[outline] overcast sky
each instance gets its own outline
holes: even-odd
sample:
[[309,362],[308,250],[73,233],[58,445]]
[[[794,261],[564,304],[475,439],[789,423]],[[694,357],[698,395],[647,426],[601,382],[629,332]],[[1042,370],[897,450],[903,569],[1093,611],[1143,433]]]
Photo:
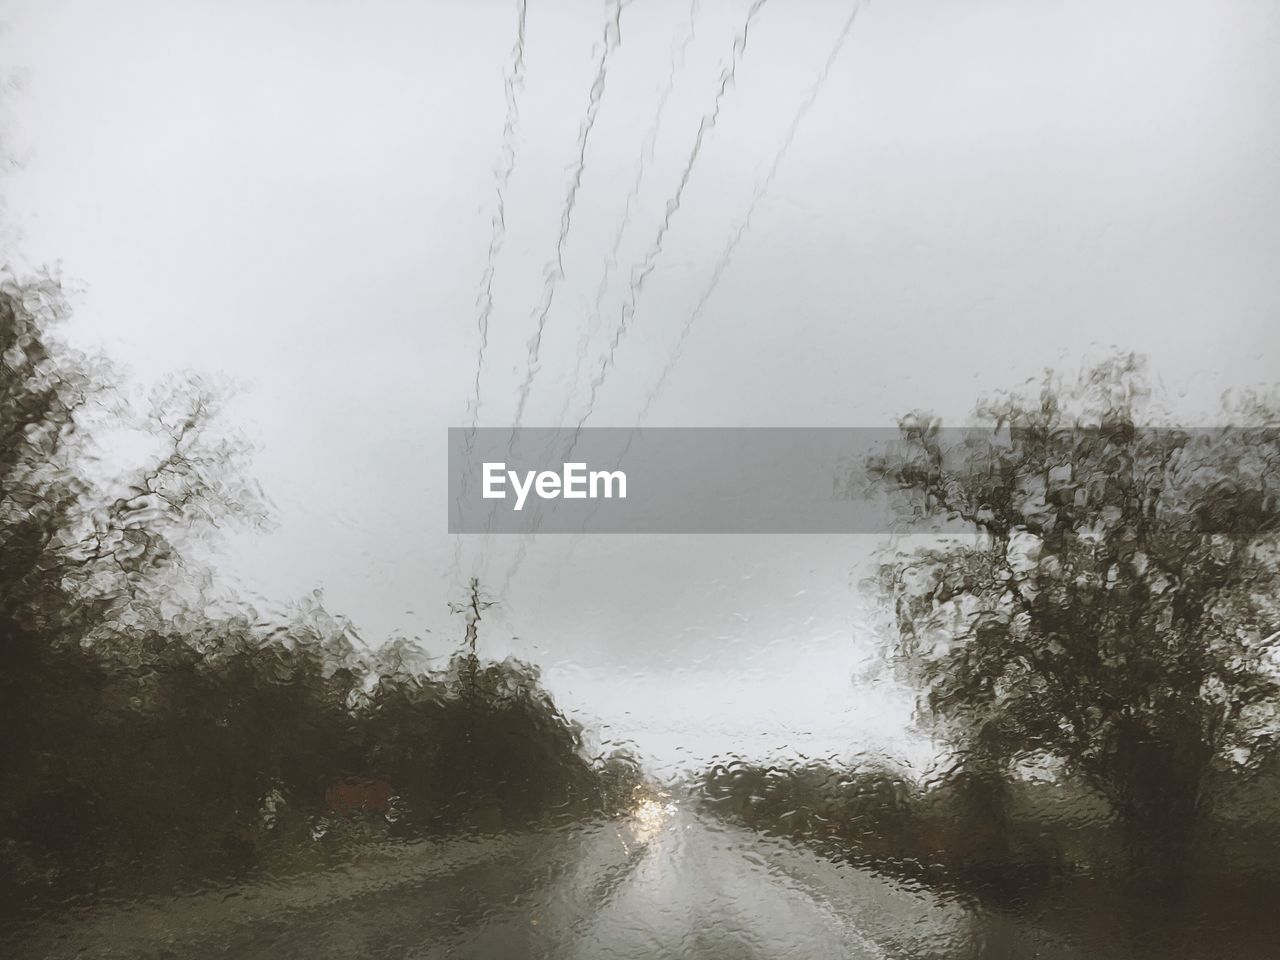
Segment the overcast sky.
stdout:
[[[707,130],[656,257],[654,245],[747,12],[745,0],[632,0],[622,11],[563,246],[564,280],[548,285],[611,6],[595,0],[530,0],[515,124],[479,409],[481,425],[511,424],[541,306],[553,296],[523,423],[543,427],[583,415],[590,372],[620,320],[633,268],[653,264],[591,418],[593,426],[631,426],[648,401],[648,425],[884,426],[915,407],[961,419],[979,394],[1119,348],[1143,351],[1187,422],[1207,423],[1223,388],[1274,379],[1280,321],[1280,7],[1270,0],[879,0],[862,11],[780,162],[779,151],[852,9],[848,0],[774,0],[760,9],[714,125]],[[323,587],[328,607],[349,615],[372,642],[399,629],[445,652],[461,631],[445,609],[464,575],[478,570],[497,593],[511,570],[515,540],[467,538],[459,569],[446,527],[445,428],[466,425],[477,367],[479,296],[492,243],[516,2],[90,2],[10,0],[1,6],[5,153],[18,163],[2,180],[8,258],[19,269],[55,264],[80,291],[68,338],[104,348],[144,381],[184,367],[224,374],[244,384],[230,415],[260,447],[256,470],[278,509],[273,535],[233,541],[221,567],[249,594],[284,601]],[[541,537],[481,633],[486,650],[539,661],[557,698],[608,737],[634,741],[661,764],[698,762],[715,753],[906,751],[907,703],[863,672],[875,634],[856,586],[874,537]],[[730,259],[722,258],[776,160],[778,165]],[[616,268],[604,273],[626,211]]]

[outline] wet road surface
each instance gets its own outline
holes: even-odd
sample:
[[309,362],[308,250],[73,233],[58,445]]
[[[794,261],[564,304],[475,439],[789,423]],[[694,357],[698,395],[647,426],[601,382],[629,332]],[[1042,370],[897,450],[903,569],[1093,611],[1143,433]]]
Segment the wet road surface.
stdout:
[[805,848],[673,809],[649,810],[634,818],[531,833],[402,845],[344,870],[278,883],[264,882],[177,899],[86,910],[50,928],[31,929],[4,951],[19,957],[186,958],[307,958],[434,958],[594,960],[680,958],[718,960],[924,958],[1000,956],[1062,958],[1082,956],[1027,930],[992,931],[955,903],[852,867],[824,861]]

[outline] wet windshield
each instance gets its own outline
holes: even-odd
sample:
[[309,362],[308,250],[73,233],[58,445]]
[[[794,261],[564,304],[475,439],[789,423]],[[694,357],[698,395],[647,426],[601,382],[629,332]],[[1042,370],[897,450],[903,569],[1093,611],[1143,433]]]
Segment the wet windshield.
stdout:
[[1276,251],[1280,251],[1278,10],[1250,0],[1061,4],[926,0],[613,0],[229,4],[15,0],[0,18],[0,954],[17,957],[944,958],[1272,957],[1280,848],[1280,652]]

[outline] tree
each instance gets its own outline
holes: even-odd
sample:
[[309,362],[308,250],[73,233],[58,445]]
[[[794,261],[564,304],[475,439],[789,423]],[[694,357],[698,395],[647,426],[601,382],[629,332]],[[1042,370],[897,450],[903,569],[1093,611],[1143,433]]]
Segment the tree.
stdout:
[[1109,800],[1123,829],[1132,869],[1147,878],[1173,881],[1183,873],[1191,842],[1210,809],[1210,773],[1257,766],[1273,746],[1277,712],[1277,616],[1280,432],[1275,406],[1253,393],[1227,407],[1228,427],[1177,430],[1148,413],[1148,391],[1139,360],[1120,356],[1092,369],[1074,385],[1048,373],[1036,399],[1007,393],[977,406],[978,427],[953,434],[923,415],[903,419],[896,449],[867,463],[871,477],[895,493],[901,515],[913,521],[942,517],[968,536],[895,558],[881,570],[897,628],[896,659],[920,686],[926,711],[962,747],[994,766],[1036,752],[1055,756]]
[[581,727],[564,716],[541,684],[538,668],[511,658],[495,664],[458,652],[443,670],[426,674],[390,674],[381,676],[358,716],[368,768],[362,771],[386,780],[406,802],[410,825],[450,830],[474,817],[478,809],[488,809],[506,825],[530,823],[552,814],[575,815],[600,807],[600,774],[583,755]]
[[[140,416],[122,393],[109,364],[59,344],[49,333],[66,311],[59,284],[47,277],[29,280],[0,279],[0,757],[0,832],[8,865],[56,862],[52,869],[100,862],[106,845],[129,835],[148,836],[147,810],[127,801],[143,770],[151,774],[146,756],[131,767],[139,730],[154,720],[156,706],[169,699],[155,677],[180,678],[194,670],[195,651],[176,646],[222,630],[184,600],[208,582],[200,567],[182,554],[185,544],[206,539],[227,519],[259,517],[256,488],[238,478],[243,446],[210,430],[218,395],[195,382],[176,382],[153,394]],[[94,437],[133,438],[134,444],[99,445]],[[119,449],[139,450],[135,463],[123,462]]]
[[465,648],[435,672],[425,651],[403,638],[370,652],[349,622],[326,611],[318,593],[289,611],[264,615],[218,590],[200,551],[228,521],[262,522],[262,497],[240,469],[248,449],[215,430],[219,394],[198,380],[175,380],[137,402],[107,363],[60,345],[50,332],[65,310],[57,283],[0,281],[0,768],[0,914],[33,899],[63,900],[106,882],[129,890],[240,875],[268,857],[297,850],[343,780],[374,780],[408,800],[410,816],[396,830],[455,829],[462,823],[513,824],[599,809],[601,774],[583,755],[581,729],[559,711],[530,664],[481,662],[475,653],[480,616],[491,604],[471,582]]

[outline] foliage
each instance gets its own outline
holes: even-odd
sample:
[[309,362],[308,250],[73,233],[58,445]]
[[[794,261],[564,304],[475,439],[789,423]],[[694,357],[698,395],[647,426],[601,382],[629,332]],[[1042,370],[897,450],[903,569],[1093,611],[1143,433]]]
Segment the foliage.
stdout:
[[928,854],[914,807],[918,799],[916,787],[887,765],[870,763],[844,768],[817,762],[789,765],[761,766],[735,761],[715,766],[705,772],[698,788],[716,814],[760,831],[805,840],[823,850],[860,863],[901,866]]
[[925,710],[960,747],[991,769],[1029,752],[1056,756],[1109,800],[1126,829],[1136,869],[1176,876],[1191,838],[1209,810],[1208,778],[1216,768],[1250,769],[1266,758],[1275,739],[1277,692],[1277,490],[1280,422],[1273,408],[1254,394],[1234,403],[1223,428],[1190,430],[1163,425],[1146,413],[1147,386],[1137,360],[1121,357],[1099,366],[1074,385],[1046,375],[1038,399],[1006,394],[977,407],[975,429],[948,433],[936,420],[918,416],[902,420],[898,448],[868,464],[871,476],[897,495],[900,512],[913,521],[942,516],[971,535],[893,559],[882,569],[882,587],[891,600],[898,634],[896,661],[922,689]]
[[578,815],[599,805],[596,772],[582,754],[580,729],[562,716],[540,684],[536,667],[511,659],[500,663],[482,662],[468,654],[458,654],[439,675],[382,677],[358,712],[365,771],[395,784],[405,802],[408,819],[425,827],[463,822],[486,823],[495,826],[530,823],[550,813]]
[[603,810],[602,768],[583,758],[580,730],[561,715],[527,663],[484,663],[470,653],[431,673],[424,652],[402,639],[368,652],[347,622],[326,612],[317,594],[284,615],[265,618],[215,589],[200,550],[227,522],[264,523],[263,497],[242,472],[249,449],[215,429],[220,394],[198,380],[175,381],[135,405],[109,364],[60,345],[48,333],[66,310],[56,282],[0,283],[0,758],[0,912],[11,912],[25,903],[95,890],[218,881],[316,844],[317,824],[335,820],[325,798],[346,777],[379,777],[397,794],[397,808],[371,812],[400,832],[523,825],[560,813]]

